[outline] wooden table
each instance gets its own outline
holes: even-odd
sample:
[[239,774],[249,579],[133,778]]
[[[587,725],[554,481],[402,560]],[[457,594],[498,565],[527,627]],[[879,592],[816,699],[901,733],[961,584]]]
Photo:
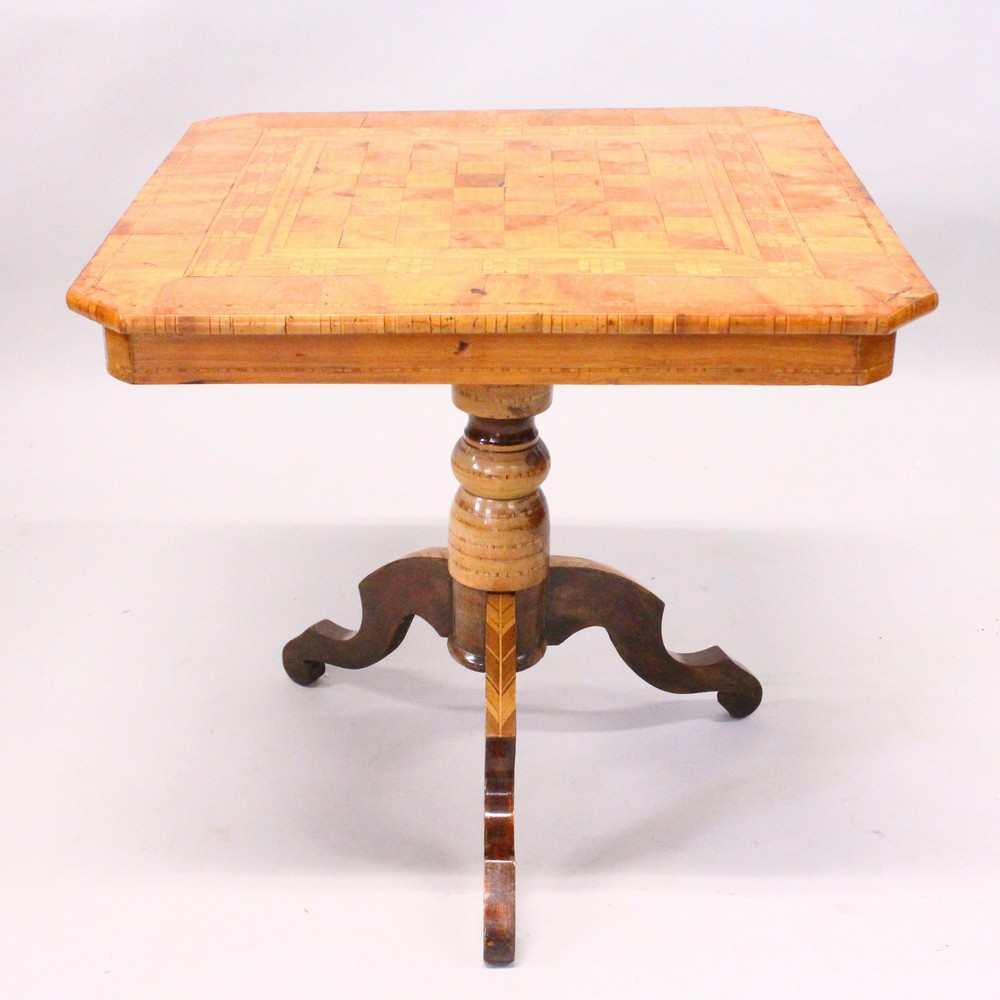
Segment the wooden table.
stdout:
[[651,685],[669,692],[715,691],[722,706],[736,718],[753,713],[762,698],[758,681],[717,647],[686,655],[666,652],[661,637],[662,602],[638,584],[593,562],[549,556],[548,512],[540,489],[550,458],[533,425],[559,383],[867,384],[890,375],[897,327],[935,308],[938,297],[816,119],[762,108],[688,109],[244,115],[195,123],[158,169],[68,292],[68,305],[103,326],[108,370],[132,383],[291,382],[445,383],[469,420],[451,458],[460,487],[452,504],[448,548],[426,550],[380,568],[360,584],[364,616],[356,633],[323,620],[285,645],[284,669],[300,685],[315,682],[328,664],[357,669],[375,663],[401,643],[414,614],[432,623],[460,664],[486,674],[486,740],[484,956],[493,965],[514,956],[513,790],[516,674],[584,626],[603,625],[626,664]]

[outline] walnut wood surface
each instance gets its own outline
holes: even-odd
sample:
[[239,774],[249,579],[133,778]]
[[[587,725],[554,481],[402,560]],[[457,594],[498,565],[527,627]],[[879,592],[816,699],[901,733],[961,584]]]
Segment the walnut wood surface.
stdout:
[[[480,591],[453,581],[453,627],[448,643],[449,652],[463,667],[483,673],[486,659],[485,640],[482,624],[485,619],[489,592]],[[546,647],[544,636],[544,582],[534,587],[516,592],[515,596],[517,628],[516,633],[517,650],[516,669],[521,671],[537,663],[543,657]]]
[[195,123],[142,191],[67,294],[69,306],[105,326],[109,371],[132,382],[264,381],[512,383],[609,382],[867,382],[890,373],[895,329],[935,307],[937,296],[827,134],[814,118],[761,108],[533,112],[245,115]]
[[447,554],[445,549],[429,549],[385,565],[365,578],[359,586],[362,604],[362,622],[357,632],[345,629],[329,620],[320,621],[286,644],[283,651],[283,665],[290,678],[299,684],[309,685],[323,675],[326,664],[352,669],[367,667],[388,655],[402,642],[415,615],[425,619],[443,638],[450,635],[452,624],[452,582],[447,569]]
[[[400,644],[414,615],[424,617],[454,648],[479,645],[467,638],[475,633],[482,637],[482,661],[485,677],[484,856],[483,956],[488,965],[512,963],[515,951],[514,773],[516,749],[516,677],[518,669],[535,662],[544,652],[546,642],[557,645],[584,627],[603,626],[628,667],[653,686],[676,694],[715,690],[722,706],[737,719],[753,713],[761,701],[761,688],[756,679],[717,647],[689,654],[669,654],[661,638],[663,602],[642,586],[610,568],[578,558],[553,558],[546,578],[534,588],[516,593],[477,592],[452,579],[449,573],[447,549],[429,549],[381,567],[361,582],[362,626],[354,633],[328,621],[319,622],[284,647],[284,668],[296,683],[312,684],[324,671],[326,663],[357,669],[378,661]],[[523,608],[530,640],[528,650],[519,649],[519,612]],[[463,647],[459,659],[467,666],[478,666],[479,653]],[[507,433],[531,420],[495,420]]]
[[593,626],[605,627],[620,656],[637,675],[656,688],[673,693],[717,692],[718,701],[733,718],[743,718],[757,709],[763,696],[758,680],[717,646],[687,654],[671,653],[665,648],[662,637],[663,602],[640,584],[607,567],[583,560],[554,558],[546,586],[545,637],[549,644],[559,644],[579,630]]
[[486,744],[484,814],[484,960],[490,964],[507,964],[514,960],[515,942],[514,773],[516,729],[516,607],[514,594],[489,594],[487,598],[485,625]]

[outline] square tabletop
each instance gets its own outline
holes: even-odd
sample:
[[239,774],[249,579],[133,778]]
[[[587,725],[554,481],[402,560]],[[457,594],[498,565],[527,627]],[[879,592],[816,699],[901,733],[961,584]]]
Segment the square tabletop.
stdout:
[[867,383],[890,374],[896,328],[936,307],[936,294],[821,125],[813,117],[761,108],[710,109],[254,114],[195,122],[157,170],[68,292],[68,305],[104,326],[109,371],[129,382],[747,383]]

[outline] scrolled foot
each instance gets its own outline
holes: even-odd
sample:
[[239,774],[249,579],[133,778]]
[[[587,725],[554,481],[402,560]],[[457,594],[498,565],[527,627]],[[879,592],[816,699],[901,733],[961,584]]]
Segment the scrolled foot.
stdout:
[[350,631],[329,620],[320,621],[286,644],[283,651],[283,665],[288,676],[299,685],[309,686],[324,674],[326,664],[355,669],[366,667],[384,658],[402,642],[415,615],[424,618],[444,638],[450,634],[452,622],[452,591],[445,549],[430,549],[389,563],[366,577],[359,586],[362,604],[362,622],[358,630]]
[[283,666],[288,676],[296,683],[302,686],[309,686],[319,679],[326,671],[326,665],[319,661],[301,659],[289,652],[287,645],[283,655]]
[[338,658],[338,653],[342,654],[345,644],[356,634],[328,620],[323,620],[310,627],[299,636],[287,643],[283,649],[282,658],[285,671],[294,682],[303,686],[309,686],[319,679],[326,671],[326,663],[335,663]]
[[546,593],[546,641],[554,646],[579,630],[592,626],[604,626],[620,656],[637,675],[658,689],[674,693],[716,692],[719,702],[733,718],[743,718],[754,712],[761,702],[762,688],[756,678],[716,646],[692,653],[677,654],[667,651],[662,640],[663,602],[640,584],[604,566],[579,559],[553,558]]
[[762,689],[758,682],[756,693],[735,693],[731,691],[717,693],[717,699],[721,706],[735,719],[742,719],[753,713],[761,703],[762,697]]
[[[717,701],[733,718],[741,719],[752,714],[760,705],[763,692],[759,681],[739,663],[731,658],[718,645],[707,649],[687,654],[668,653],[676,662],[707,679],[713,678],[723,685],[718,688]],[[713,686],[702,690],[714,690]]]

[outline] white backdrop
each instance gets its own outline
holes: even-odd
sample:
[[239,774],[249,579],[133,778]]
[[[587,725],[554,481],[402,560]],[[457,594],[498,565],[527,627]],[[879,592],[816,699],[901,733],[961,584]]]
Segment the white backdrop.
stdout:
[[509,991],[508,980],[479,966],[478,876],[481,690],[421,624],[387,663],[301,691],[285,681],[276,658],[284,641],[320,616],[355,621],[357,580],[390,557],[442,540],[453,482],[446,458],[462,424],[445,387],[123,386],[105,374],[100,329],[65,310],[66,288],[190,120],[247,111],[762,104],[818,115],[942,296],[940,310],[899,332],[894,377],[866,389],[726,387],[557,388],[555,407],[538,421],[555,460],[547,486],[556,549],[616,564],[668,600],[667,645],[690,649],[719,642],[762,678],[766,702],[752,720],[725,726],[711,699],[669,699],[635,681],[600,634],[579,636],[523,677],[518,783],[519,950],[515,987],[532,995],[775,996],[978,996],[995,980],[999,739],[989,711],[1000,692],[1000,524],[998,282],[998,18],[993,4],[729,3],[294,4],[62,4],[42,1],[9,14],[1,48],[4,241],[0,247],[0,597],[0,821],[3,829],[0,976],[12,996],[264,997]]

